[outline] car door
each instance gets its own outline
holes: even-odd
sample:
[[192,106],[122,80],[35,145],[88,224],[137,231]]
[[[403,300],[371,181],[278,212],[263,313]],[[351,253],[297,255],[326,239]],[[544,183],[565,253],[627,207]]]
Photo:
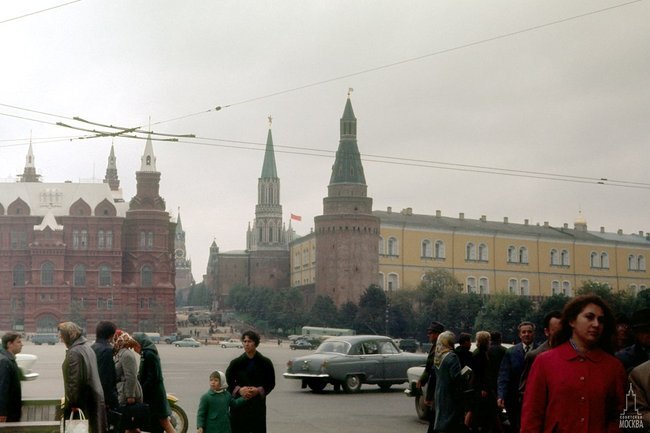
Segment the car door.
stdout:
[[406,371],[410,365],[406,365],[403,361],[403,357],[399,350],[393,342],[389,340],[379,342],[379,349],[381,354],[383,378],[389,380],[406,380]]
[[360,368],[365,377],[365,381],[372,382],[382,379],[382,369],[381,365],[382,361],[382,357],[379,350],[379,343],[375,340],[366,340],[359,345],[360,353]]

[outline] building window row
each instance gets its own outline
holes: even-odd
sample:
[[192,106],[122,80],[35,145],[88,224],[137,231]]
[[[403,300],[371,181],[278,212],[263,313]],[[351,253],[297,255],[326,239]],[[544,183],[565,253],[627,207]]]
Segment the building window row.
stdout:
[[84,229],[82,230],[73,230],[72,234],[73,236],[72,246],[74,250],[84,250],[88,248],[88,231]]
[[644,284],[641,284],[637,286],[636,284],[630,284],[629,287],[632,292],[635,296],[639,294],[640,292],[648,289],[648,286]]
[[628,258],[628,270],[631,271],[644,271],[646,270],[646,266],[645,257],[642,255],[637,256],[635,255],[629,255]]
[[568,250],[564,249],[560,251],[556,249],[551,249],[550,254],[550,262],[551,266],[561,266],[566,267],[570,266],[569,255]]
[[153,232],[146,232],[142,231],[140,232],[139,241],[139,245],[141,250],[151,250],[153,249],[154,241],[154,237]]
[[394,237],[389,237],[385,243],[383,237],[379,236],[379,255],[396,256],[400,255],[398,253],[398,240]]
[[106,249],[108,250],[113,248],[113,232],[110,230],[99,230],[97,236],[97,249]]
[[599,253],[594,251],[592,251],[590,255],[590,268],[595,269],[609,269],[609,257],[607,252],[603,252]]
[[488,262],[489,251],[487,245],[483,243],[478,244],[478,246],[473,243],[474,242],[470,242],[466,244],[466,248],[465,261],[473,261]]
[[518,280],[514,278],[510,278],[508,282],[508,290],[510,294],[514,294],[522,296],[530,296],[530,287],[529,280],[525,279]]
[[466,283],[467,293],[489,294],[489,281],[487,277],[479,277],[477,281],[476,277],[471,276],[467,278]]
[[428,239],[424,239],[421,244],[421,258],[431,258],[441,260],[445,260],[445,243],[441,240],[437,240],[434,242]]
[[396,273],[389,273],[386,277],[386,282],[383,273],[379,273],[379,287],[383,290],[387,291],[391,291],[399,289],[399,275]]
[[572,296],[571,285],[570,281],[562,281],[561,285],[560,286],[560,281],[554,280],[553,282],[552,280],[552,285],[551,289],[552,295],[556,295],[560,294],[568,296]]
[[507,263],[511,263],[528,264],[529,262],[528,255],[528,251],[527,247],[523,246],[517,247],[512,245],[507,248]]

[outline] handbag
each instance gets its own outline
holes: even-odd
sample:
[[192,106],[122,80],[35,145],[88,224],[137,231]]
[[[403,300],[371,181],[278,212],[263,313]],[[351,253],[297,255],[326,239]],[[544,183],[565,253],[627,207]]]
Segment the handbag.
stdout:
[[[68,421],[64,419],[64,433],[89,433],[89,422],[86,418],[82,410],[79,409],[76,411],[71,411]],[[74,413],[79,412],[79,419],[74,419]]]
[[145,403],[136,403],[129,405],[121,406],[118,410],[122,415],[120,428],[123,430],[129,429],[130,430],[138,428],[141,430],[148,430],[150,417],[149,405]]

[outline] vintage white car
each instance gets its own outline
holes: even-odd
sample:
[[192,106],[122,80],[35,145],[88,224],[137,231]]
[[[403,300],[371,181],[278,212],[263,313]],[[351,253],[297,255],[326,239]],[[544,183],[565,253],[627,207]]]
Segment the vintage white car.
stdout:
[[243,348],[243,344],[241,340],[232,338],[228,340],[219,341],[219,345],[223,348]]
[[35,363],[37,359],[36,355],[20,353],[16,355],[16,361],[23,374],[22,380],[28,381],[35,380],[40,375],[37,373],[32,371],[32,368]]

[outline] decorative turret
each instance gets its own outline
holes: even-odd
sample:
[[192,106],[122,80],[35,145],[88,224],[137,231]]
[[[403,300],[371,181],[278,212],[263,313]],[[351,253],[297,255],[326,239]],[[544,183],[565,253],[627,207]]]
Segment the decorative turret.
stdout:
[[36,173],[34,161],[34,157],[32,148],[31,137],[30,142],[26,159],[26,163],[23,174],[19,175],[20,179],[20,182],[40,182],[40,175]]
[[120,182],[118,176],[116,163],[116,159],[114,151],[114,147],[115,146],[111,145],[110,155],[109,155],[105,178],[103,183],[108,183],[112,191],[119,191]]
[[141,167],[140,171],[136,172],[136,184],[137,192],[130,202],[129,210],[139,210],[144,209],[165,211],[165,201],[159,194],[160,173],[156,171],[155,163],[156,159],[154,155],[152,142],[150,137],[148,137],[143,155],[141,158]]

